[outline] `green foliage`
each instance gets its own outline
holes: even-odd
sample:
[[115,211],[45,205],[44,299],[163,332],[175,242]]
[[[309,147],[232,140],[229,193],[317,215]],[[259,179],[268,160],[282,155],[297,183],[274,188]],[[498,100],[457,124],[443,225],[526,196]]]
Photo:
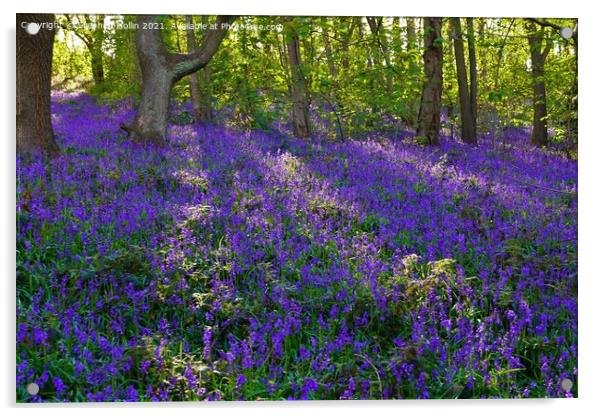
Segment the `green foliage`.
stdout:
[[52,76],[53,88],[69,91],[81,89],[83,85],[91,83],[92,73],[89,61],[90,59],[88,50],[82,45],[75,47],[70,47],[66,41],[61,39],[61,35],[55,37],[55,41],[53,51]]
[[[127,29],[119,29],[117,25],[127,25],[136,22],[135,16],[117,16],[109,16],[109,20],[114,26],[107,24],[102,34],[104,38],[101,43],[102,61],[104,73],[104,81],[99,84],[93,82],[90,51],[80,37],[75,34],[76,30],[80,33],[88,31],[87,26],[74,26],[76,29],[59,29],[54,45],[52,70],[53,88],[70,91],[79,91],[83,90],[104,101],[117,101],[129,97],[137,98],[140,92],[141,81],[136,53],[135,30]],[[62,15],[58,15],[57,20],[63,24],[71,21]],[[74,22],[83,25],[83,20]]]
[[[309,100],[315,112],[312,121],[314,134],[336,139],[377,130],[396,131],[415,128],[423,79],[422,57],[423,47],[419,41],[407,45],[406,18],[384,18],[376,34],[363,17],[292,18],[289,22],[278,16],[239,16],[237,20],[238,30],[231,30],[208,66],[209,83],[205,86],[204,75],[199,76],[202,90],[218,114],[217,121],[243,128],[269,130],[288,120],[292,104],[290,98],[290,71],[286,44],[293,29],[298,34],[301,51],[301,70],[309,91]],[[526,127],[533,122],[532,82],[526,24],[522,19],[502,18],[498,19],[474,18],[478,77],[478,129],[480,133],[497,131],[504,126]],[[136,53],[135,30],[110,27],[104,30],[102,47],[105,81],[99,84],[92,82],[90,53],[72,32],[61,29],[54,43],[53,85],[58,89],[85,90],[105,101],[115,101],[128,97],[139,98],[141,82]],[[572,41],[563,40],[555,30],[546,27],[543,35],[553,43],[546,61],[544,79],[547,89],[548,125],[552,130],[551,141],[559,144],[576,142],[577,129],[576,64],[575,47]],[[442,126],[448,132],[457,131],[460,124],[457,83],[451,29],[444,23],[441,36],[435,42],[444,52],[444,78],[443,105],[449,116]],[[163,26],[162,35],[167,51],[177,53],[187,53],[185,16],[163,15],[157,18]],[[189,81],[187,77],[174,84],[172,97],[179,101],[190,101]],[[135,22],[136,16],[107,16],[111,22],[128,25]],[[559,26],[574,26],[569,19],[548,19]],[[196,42],[200,43],[204,34],[201,25],[196,25]],[[203,18],[206,23],[215,22],[215,16]],[[193,23],[199,24],[202,18],[194,15]],[[428,144],[418,137],[417,143]]]

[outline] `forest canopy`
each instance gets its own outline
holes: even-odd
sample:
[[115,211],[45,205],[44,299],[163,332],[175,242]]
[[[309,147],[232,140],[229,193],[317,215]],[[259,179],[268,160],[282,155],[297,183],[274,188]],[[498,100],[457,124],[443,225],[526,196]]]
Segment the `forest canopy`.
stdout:
[[[422,19],[395,17],[370,18],[354,17],[300,17],[240,16],[235,22],[206,68],[191,77],[183,78],[174,83],[172,97],[176,101],[194,101],[205,120],[213,118],[239,127],[268,129],[289,114],[293,105],[290,94],[295,84],[295,74],[289,67],[287,44],[292,36],[297,40],[300,60],[299,67],[306,104],[320,111],[313,131],[334,139],[361,134],[374,129],[397,130],[416,127],[423,79],[422,56],[424,49]],[[534,76],[546,86],[544,118],[551,133],[550,141],[574,153],[576,149],[576,65],[576,37],[563,39],[560,28],[577,28],[575,19],[544,19],[500,18],[444,19],[438,41],[442,50],[443,82],[441,104],[445,133],[459,135],[462,124],[458,67],[470,72],[468,80],[478,112],[476,119],[477,131],[503,137],[503,129],[532,126],[537,101],[533,92]],[[70,91],[86,91],[102,100],[111,101],[132,98],[139,103],[142,80],[136,49],[136,16],[82,15],[57,15],[60,26],[55,39],[52,72],[52,87]],[[186,53],[199,44],[216,17],[162,16],[158,18],[165,47],[170,53]],[[533,42],[545,54],[541,74],[534,75],[531,46]],[[465,50],[462,65],[458,66],[455,51],[459,40]],[[198,87],[189,87],[192,80]]]

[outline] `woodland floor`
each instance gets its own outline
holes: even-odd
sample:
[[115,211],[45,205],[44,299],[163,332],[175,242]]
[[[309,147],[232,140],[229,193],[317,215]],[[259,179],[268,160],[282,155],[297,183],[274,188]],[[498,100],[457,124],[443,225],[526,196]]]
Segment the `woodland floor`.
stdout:
[[[217,126],[170,124],[168,146],[160,149],[131,144],[119,130],[119,123],[131,119],[133,112],[127,105],[100,106],[88,96],[53,95],[53,123],[63,154],[51,161],[17,160],[17,397],[18,401],[215,400],[381,398],[526,397],[577,396],[577,163],[552,152],[529,147],[525,131],[511,128],[504,146],[483,136],[477,149],[446,138],[439,148],[417,146],[408,136],[374,134],[364,139],[339,142],[297,140],[275,132],[240,132]],[[42,389],[33,399],[25,392],[25,386],[35,380]],[[572,394],[563,392],[559,383],[567,377],[575,382]]]

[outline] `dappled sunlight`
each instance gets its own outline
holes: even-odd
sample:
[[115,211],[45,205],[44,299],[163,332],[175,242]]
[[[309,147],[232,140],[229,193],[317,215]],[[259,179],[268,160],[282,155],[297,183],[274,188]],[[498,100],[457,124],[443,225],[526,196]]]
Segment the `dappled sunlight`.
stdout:
[[[33,351],[55,353],[52,331],[99,343],[84,356],[75,348],[65,352],[85,373],[91,397],[118,397],[94,389],[94,383],[110,383],[110,374],[126,377],[153,374],[166,383],[163,397],[176,397],[182,385],[195,397],[210,398],[223,375],[245,374],[248,379],[265,377],[274,394],[304,395],[302,387],[293,389],[282,372],[332,374],[332,362],[343,357],[358,367],[358,379],[369,380],[378,371],[383,387],[401,377],[417,380],[412,368],[430,363],[450,378],[469,370],[478,359],[497,380],[495,390],[517,382],[513,375],[530,367],[521,349],[520,331],[546,334],[556,329],[547,316],[561,314],[562,328],[572,337],[575,332],[576,305],[572,297],[576,280],[576,201],[506,180],[510,164],[478,148],[460,152],[456,143],[435,151],[391,138],[337,143],[303,141],[263,132],[242,133],[216,126],[170,125],[168,146],[161,149],[141,146],[119,138],[119,117],[130,117],[129,109],[97,109],[85,96],[74,103],[59,104],[56,130],[69,150],[51,165],[52,181],[47,175],[49,167],[40,160],[27,164],[19,162],[18,213],[21,265],[34,276],[49,273],[52,284],[62,289],[61,308],[70,312],[53,325],[54,310],[41,305],[35,314],[19,317],[18,341]],[[577,168],[568,164],[554,174],[554,161],[549,161],[549,175],[535,184],[574,192],[558,185]],[[97,128],[92,112],[118,114],[111,127]],[[557,367],[548,378],[571,370],[565,358],[554,358]],[[50,271],[38,259],[58,255],[60,260]],[[48,300],[55,296],[50,288],[35,296]],[[18,370],[22,378],[30,370],[27,362]],[[550,360],[533,352],[528,360]],[[332,381],[347,386],[348,376]],[[112,299],[112,306],[105,306],[104,297]],[[526,304],[525,296],[538,296]],[[497,322],[511,322],[509,329]]]
[[168,401],[516,398],[577,397],[578,193],[578,19],[572,18],[347,16],[192,15],[16,13],[16,402],[163,402]]

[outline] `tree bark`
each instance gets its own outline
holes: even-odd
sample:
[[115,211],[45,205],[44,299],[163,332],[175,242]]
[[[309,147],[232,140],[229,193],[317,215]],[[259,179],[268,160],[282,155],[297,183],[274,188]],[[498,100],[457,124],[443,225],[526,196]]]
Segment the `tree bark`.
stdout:
[[151,65],[147,66],[146,61],[141,60],[142,76],[143,85],[140,106],[131,132],[134,140],[148,142],[159,145],[165,144],[166,138],[166,130],[168,119],[169,98],[174,81],[173,78],[167,69],[158,65],[151,69]]
[[170,92],[173,84],[182,78],[193,73],[206,66],[219,47],[228,30],[230,23],[234,20],[234,16],[217,16],[216,27],[210,30],[203,38],[201,45],[190,54],[175,54],[167,52],[161,38],[161,31],[157,29],[147,28],[143,25],[153,25],[156,21],[156,16],[146,15],[140,15],[137,19],[138,27],[136,37],[138,57],[142,74],[142,100],[138,113],[131,126],[125,128],[135,141],[150,142],[157,144],[165,144]]
[[[374,51],[372,47],[366,47],[366,59],[368,78],[368,91],[374,91],[376,87],[374,70],[375,64],[373,55]],[[359,42],[363,44],[365,35],[363,27],[363,18],[359,17],[358,34]],[[368,101],[372,101],[370,105],[370,114],[376,114],[378,110],[373,99]],[[365,123],[366,127],[371,128],[374,124],[374,117],[368,117]],[[381,82],[377,80],[377,82]]]
[[477,66],[474,25],[473,18],[467,18],[468,40],[469,63],[470,73],[470,96],[472,123],[475,135],[475,141],[477,140],[478,134],[477,122],[478,116],[478,103],[477,105],[478,93]]
[[533,110],[534,114],[533,123],[533,128],[531,136],[531,143],[538,146],[546,146],[548,142],[547,121],[547,108],[546,89],[544,75],[545,60],[552,46],[552,42],[548,42],[544,50],[542,52],[543,37],[544,33],[542,29],[537,30],[532,22],[527,23],[529,45],[531,58],[531,66],[533,89]]
[[[356,26],[361,25],[360,18],[356,17],[351,17],[351,20],[349,24],[348,29],[341,37],[341,44],[340,48],[341,52],[341,65],[344,71],[348,71],[350,66],[349,57],[349,46]],[[341,17],[342,23],[346,22],[346,18]]]
[[337,135],[339,140],[343,140],[345,136],[339,114],[341,107],[338,90],[338,72],[335,61],[329,32],[328,18],[322,17],[321,20],[321,26],[322,40],[324,44],[327,63],[331,79],[331,85],[330,90],[331,98],[327,98],[328,103],[337,120]]
[[28,34],[21,24],[26,23],[50,24],[54,23],[54,14],[17,14],[16,57],[16,105],[16,146],[18,154],[41,154],[52,157],[59,153],[59,147],[54,137],[50,112],[51,72],[54,38],[56,29],[41,27],[37,34]]
[[93,31],[92,36],[93,40],[92,47],[89,48],[91,56],[91,65],[95,84],[97,85],[104,82],[104,71],[103,60],[104,54],[102,48],[104,41],[104,15],[96,15],[96,26]]
[[[573,81],[567,102],[567,111],[569,111],[569,117],[566,122],[567,134],[567,139],[574,151],[577,147],[578,125],[578,61],[578,31],[576,25],[571,37],[575,51],[575,71]],[[559,32],[562,30],[562,27],[545,19],[541,19],[529,18],[530,21],[537,24],[542,28],[549,27]],[[534,29],[532,26],[531,28],[532,32]]]
[[91,65],[94,83],[97,85],[104,81],[104,75],[103,60],[102,51],[94,51],[90,50],[91,61]]
[[416,47],[416,28],[414,18],[406,18],[407,41],[407,43],[406,48],[408,52],[412,50]]
[[457,77],[459,95],[461,118],[461,137],[464,142],[472,144],[476,143],[475,129],[473,123],[474,120],[471,109],[471,100],[470,96],[466,70],[464,48],[460,18],[451,18],[450,22],[452,27],[452,31]]
[[[194,115],[195,120],[199,121],[201,118],[201,94],[199,82],[199,77],[198,73],[189,74],[189,85],[191,98],[191,102],[193,107]],[[187,50],[190,54],[196,47],[195,33],[193,23],[193,19],[191,15],[186,15],[186,32]]]
[[[200,75],[201,107],[200,119],[201,123],[209,123],[213,121],[212,100],[211,71],[211,66],[208,64],[201,69]],[[201,17],[201,22],[206,25],[210,24],[209,23],[209,18],[206,14]]]
[[443,82],[442,67],[443,52],[441,45],[441,31],[442,19],[434,17],[426,17],[424,20],[424,44],[425,50],[423,55],[425,79],[423,85],[418,121],[417,136],[425,138],[429,144],[438,145],[439,139],[442,86]]
[[[383,18],[367,17],[367,20],[376,45],[374,56],[381,55],[385,62],[385,70],[386,92],[391,95],[393,89],[393,82],[392,71],[393,69],[390,58],[390,53],[386,34],[384,33],[383,24]],[[382,59],[378,59],[379,67],[382,68]]]
[[299,44],[299,36],[293,25],[291,20],[287,20],[288,39],[287,40],[287,52],[291,77],[292,118],[294,134],[299,137],[306,138],[310,136],[309,99],[306,83],[302,69],[302,63]]

